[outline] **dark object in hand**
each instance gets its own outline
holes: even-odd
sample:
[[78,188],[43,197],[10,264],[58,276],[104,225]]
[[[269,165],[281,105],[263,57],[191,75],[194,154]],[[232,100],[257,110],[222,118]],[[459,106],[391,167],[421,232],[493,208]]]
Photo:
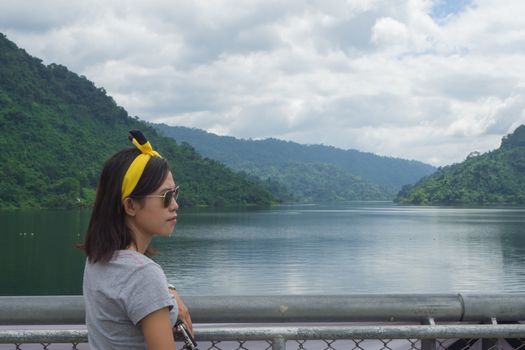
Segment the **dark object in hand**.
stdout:
[[177,321],[174,328],[175,328],[175,335],[176,340],[179,340],[179,336],[183,340],[184,344],[183,349],[186,350],[198,350],[196,341],[195,340],[184,324],[181,320],[177,320]]

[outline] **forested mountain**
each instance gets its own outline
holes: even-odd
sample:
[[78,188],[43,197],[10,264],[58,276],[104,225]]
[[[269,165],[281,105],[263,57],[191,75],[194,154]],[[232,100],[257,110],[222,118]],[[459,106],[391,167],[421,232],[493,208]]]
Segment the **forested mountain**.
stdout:
[[422,179],[416,185],[404,187],[397,197],[396,201],[409,204],[439,204],[443,205],[484,204],[525,204],[525,125],[521,125],[511,134],[503,138],[500,148],[496,150],[480,155],[469,156],[464,162],[441,168],[431,175]]
[[172,137],[179,142],[188,142],[205,156],[220,161],[237,170],[241,170],[265,180],[279,183],[301,201],[363,200],[384,199],[392,199],[402,186],[418,181],[420,178],[433,172],[436,168],[420,162],[379,156],[354,150],[344,150],[322,145],[306,145],[274,139],[256,140],[244,140],[212,134],[201,130],[182,127],[174,127],[161,124],[154,127],[165,135]]
[[178,145],[173,139],[161,136],[146,123],[133,118],[108,95],[103,88],[98,88],[90,81],[57,64],[44,65],[39,59],[30,56],[0,33],[0,164],[0,208],[13,208],[28,207],[45,208],[87,206],[92,203],[100,169],[107,158],[119,149],[133,147],[127,138],[129,129],[141,129],[156,148],[171,164],[175,179],[182,189],[180,199],[181,205],[192,206],[236,205],[266,205],[275,200],[260,184],[245,176],[234,172],[219,162],[201,157],[189,144]]

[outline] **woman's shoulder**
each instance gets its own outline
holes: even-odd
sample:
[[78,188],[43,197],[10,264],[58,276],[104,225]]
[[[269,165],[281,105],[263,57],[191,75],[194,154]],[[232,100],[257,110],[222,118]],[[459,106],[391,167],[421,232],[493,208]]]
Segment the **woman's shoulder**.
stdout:
[[154,261],[145,255],[135,251],[127,250],[117,250],[109,264],[113,265],[116,269],[123,269],[131,272],[141,270],[149,270],[162,271],[162,268]]
[[86,267],[84,273],[84,283],[86,286],[97,287],[94,289],[104,289],[113,290],[117,293],[126,285],[141,285],[150,283],[163,284],[167,284],[165,275],[161,267],[155,262],[146,256],[137,252],[120,250],[116,252],[111,260],[106,263],[98,263],[92,264],[86,261]]
[[123,262],[130,264],[139,266],[149,264],[156,264],[154,261],[145,255],[136,251],[130,250],[116,250],[110,262],[116,263]]
[[89,273],[93,272],[99,275],[114,275],[121,278],[125,275],[129,276],[129,275],[141,270],[152,270],[161,272],[162,268],[153,260],[143,254],[129,250],[117,250],[110,261],[106,263],[98,263],[92,264],[86,261],[86,272]]

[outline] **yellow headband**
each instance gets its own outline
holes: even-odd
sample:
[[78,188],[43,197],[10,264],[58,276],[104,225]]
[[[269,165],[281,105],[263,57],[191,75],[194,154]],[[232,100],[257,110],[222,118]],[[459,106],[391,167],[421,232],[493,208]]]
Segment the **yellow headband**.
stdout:
[[131,194],[136,186],[148,162],[151,157],[162,157],[158,152],[154,151],[149,141],[147,141],[143,134],[140,131],[134,130],[129,132],[132,136],[130,138],[132,142],[142,153],[137,156],[130,165],[125,174],[123,179],[121,192],[123,200]]

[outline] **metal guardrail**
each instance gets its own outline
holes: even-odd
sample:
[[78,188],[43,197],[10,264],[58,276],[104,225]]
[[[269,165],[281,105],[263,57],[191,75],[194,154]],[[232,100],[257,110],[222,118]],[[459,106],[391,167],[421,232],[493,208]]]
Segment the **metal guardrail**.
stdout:
[[[194,323],[268,323],[291,322],[390,322],[395,321],[420,323],[432,318],[437,322],[457,322],[474,321],[487,322],[494,318],[500,321],[525,320],[525,293],[523,294],[359,294],[339,296],[237,296],[233,297],[219,296],[193,296],[183,297],[191,313]],[[84,324],[85,314],[83,296],[0,296],[0,325],[49,324]]]
[[[363,342],[375,349],[392,349],[397,340],[397,348],[402,344],[408,345],[412,349],[435,349],[436,346],[449,348],[462,339],[465,349],[470,349],[479,338],[483,338],[481,342],[484,349],[492,348],[499,349],[509,346],[514,349],[525,349],[525,324],[518,325],[438,325],[416,326],[412,325],[378,326],[335,326],[269,327],[265,326],[253,327],[237,327],[195,328],[196,337],[200,344],[207,341],[205,348],[221,349],[220,343],[233,342],[238,343],[236,349],[248,349],[246,342],[259,341],[257,348],[261,348],[261,341],[265,347],[274,350],[284,350],[293,346],[287,346],[287,342],[294,341],[298,344],[298,349],[305,349],[304,344],[308,341],[322,340],[322,345],[313,346],[313,348],[336,349],[337,341],[348,340],[342,343],[345,349],[349,348],[364,349],[368,348]],[[87,331],[83,330],[0,330],[0,344],[41,344],[44,348],[51,343],[70,343],[75,350],[78,344],[87,343]],[[372,340],[380,341],[373,346]],[[509,343],[510,338],[514,340]],[[503,339],[507,340],[504,344]]]
[[[290,349],[335,349],[340,347],[346,349],[416,349],[427,350],[441,348],[472,348],[480,341],[482,349],[525,349],[525,325],[517,321],[525,321],[525,294],[489,295],[405,295],[300,296],[246,297],[185,297],[195,323],[195,332],[202,349],[245,349],[252,348],[281,350]],[[0,325],[56,324],[84,324],[84,310],[82,297],[71,296],[67,297],[0,297]],[[87,330],[50,329],[40,330],[0,329],[0,344],[11,344],[22,350],[21,344],[36,343],[46,350],[49,343],[70,343],[75,350],[79,344],[87,342]],[[379,322],[382,324],[364,325],[348,324],[348,322]],[[310,325],[290,326],[289,322],[316,322]],[[252,325],[259,322],[283,323],[279,326],[266,324]],[[496,324],[499,322],[513,322],[518,324]],[[347,322],[326,325],[326,322]],[[203,327],[202,323],[212,324]],[[234,325],[240,321],[243,325]],[[405,323],[423,323],[415,325]]]

